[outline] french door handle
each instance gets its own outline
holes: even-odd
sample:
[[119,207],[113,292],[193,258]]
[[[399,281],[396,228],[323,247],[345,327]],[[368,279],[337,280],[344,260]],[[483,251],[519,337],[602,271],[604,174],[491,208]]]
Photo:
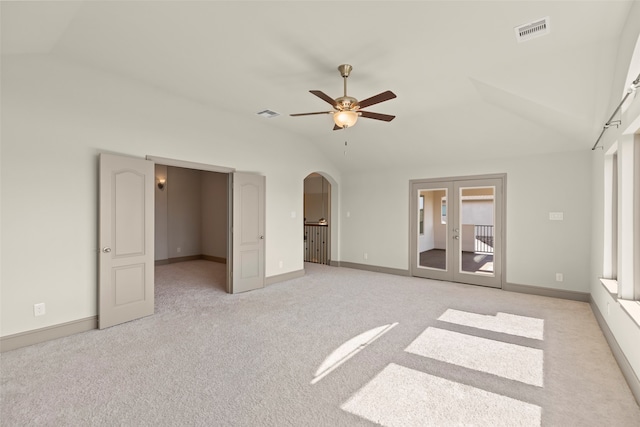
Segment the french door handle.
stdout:
[[452,239],[459,240],[459,236],[457,235],[456,235],[452,237],[454,238]]
[[101,250],[105,253],[109,253],[111,252],[111,248],[109,247],[105,247]]

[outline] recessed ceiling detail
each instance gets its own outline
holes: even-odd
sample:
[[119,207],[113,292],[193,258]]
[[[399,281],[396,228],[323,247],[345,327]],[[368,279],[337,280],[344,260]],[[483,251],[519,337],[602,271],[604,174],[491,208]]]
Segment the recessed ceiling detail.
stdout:
[[544,17],[544,18],[522,25],[515,27],[516,38],[519,43],[533,39],[542,36],[549,34],[550,30],[550,17]]

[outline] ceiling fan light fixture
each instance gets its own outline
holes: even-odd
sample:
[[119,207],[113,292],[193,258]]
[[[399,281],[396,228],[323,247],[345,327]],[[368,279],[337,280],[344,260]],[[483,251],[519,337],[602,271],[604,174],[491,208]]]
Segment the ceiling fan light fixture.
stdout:
[[358,118],[358,113],[355,111],[351,111],[348,110],[344,111],[339,111],[333,114],[333,118],[336,125],[342,128],[352,127],[356,123]]

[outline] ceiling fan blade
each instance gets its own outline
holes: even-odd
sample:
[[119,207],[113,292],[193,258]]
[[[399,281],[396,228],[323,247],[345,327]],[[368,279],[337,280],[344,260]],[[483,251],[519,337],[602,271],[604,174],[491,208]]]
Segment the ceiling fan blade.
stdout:
[[386,101],[397,97],[392,91],[387,91],[374,96],[361,101],[359,103],[360,108],[365,108],[372,105]]
[[333,130],[335,131],[336,130],[340,130],[344,129],[344,128],[334,124]]
[[361,116],[362,117],[379,120],[388,122],[392,121],[395,117],[396,116],[384,114],[365,111],[359,111],[359,112]]
[[304,116],[313,115],[326,114],[330,114],[335,112],[333,111],[325,111],[321,112],[317,112],[305,113],[300,113],[290,114],[290,116]]
[[335,100],[323,92],[318,90],[310,90],[310,92],[320,98],[334,107],[336,107],[336,103]]

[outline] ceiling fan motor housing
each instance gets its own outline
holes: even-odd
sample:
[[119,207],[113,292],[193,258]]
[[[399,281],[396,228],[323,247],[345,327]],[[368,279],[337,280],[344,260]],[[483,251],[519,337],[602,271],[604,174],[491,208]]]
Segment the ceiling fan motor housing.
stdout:
[[336,108],[341,111],[348,110],[355,110],[359,107],[358,100],[352,97],[347,96],[343,96],[343,97],[336,98]]

